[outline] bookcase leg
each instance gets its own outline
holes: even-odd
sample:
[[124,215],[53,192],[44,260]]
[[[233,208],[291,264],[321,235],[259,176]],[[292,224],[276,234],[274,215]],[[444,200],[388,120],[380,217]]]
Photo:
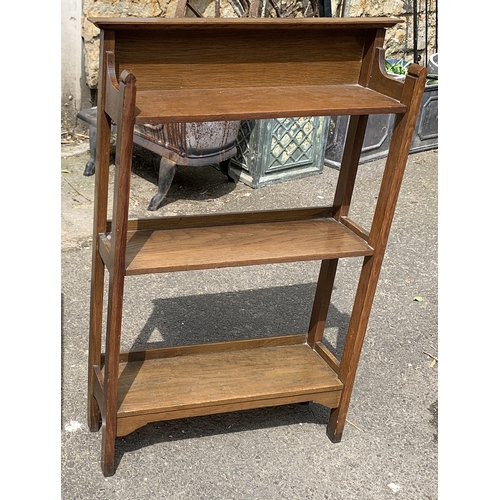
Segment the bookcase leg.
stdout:
[[327,427],[327,435],[333,443],[341,440],[359,361],[375,292],[383,255],[379,255],[379,259],[373,256],[365,257],[361,272],[345,343],[340,365],[339,377],[344,385],[338,408],[332,410]]
[[114,462],[115,444],[117,432],[117,406],[119,365],[121,330],[122,322],[124,279],[124,272],[118,269],[110,271],[110,276],[107,325],[105,361],[104,368],[104,398],[102,412],[102,438],[101,461],[102,469],[105,476],[114,475]]
[[87,409],[88,425],[91,432],[95,432],[99,430],[99,417],[100,415],[98,403],[94,395],[94,365],[100,366],[101,347],[102,339],[102,314],[103,308],[104,276],[105,272],[104,265],[99,256],[94,256],[91,292],[91,309],[90,314],[91,318],[90,323],[89,349],[88,372],[88,407]]
[[101,366],[103,304],[105,275],[105,267],[98,250],[99,233],[104,232],[106,227],[109,178],[109,164],[111,129],[111,119],[101,110],[98,116],[99,135],[97,139],[96,150],[96,171],[94,191],[94,216],[92,262],[91,289],[90,318],[89,345],[88,374],[88,423],[90,431],[95,432],[99,430],[99,409],[97,401],[94,396],[94,366]]
[[320,342],[323,336],[334,282],[338,264],[338,259],[322,260],[311,316],[308,335],[308,343],[312,348],[316,342]]
[[106,424],[103,424],[102,431],[101,459],[101,466],[104,477],[108,477],[114,475],[115,471],[115,445],[116,437],[111,430],[109,430]]
[[113,198],[113,216],[111,230],[111,262],[109,274],[108,312],[106,330],[106,345],[104,367],[103,408],[101,408],[103,422],[102,431],[101,466],[105,476],[114,475],[114,466],[115,444],[117,433],[118,380],[119,376],[120,349],[125,271],[125,258],[130,188],[135,102],[136,93],[135,86],[135,78],[128,72],[124,71],[121,76],[119,91],[119,111],[116,117],[117,136],[116,147],[114,191]]
[[[409,72],[406,78],[401,101],[407,105],[407,112],[403,115],[397,115],[375,210],[368,242],[374,249],[374,254],[364,259],[340,365],[339,377],[344,385],[338,409],[332,410],[327,427],[327,436],[334,442],[339,442],[342,437],[358,364],[381,269],[390,229],[401,185],[425,83],[425,68],[418,68]],[[341,216],[347,214],[347,210],[343,207],[345,197],[340,189],[338,201],[334,204],[337,208],[336,213]],[[354,185],[348,178],[345,186]],[[351,186],[347,192],[352,193]],[[363,127],[366,125],[363,117]]]
[[342,438],[343,430],[345,423],[345,415],[343,419],[340,418],[340,408],[336,408],[331,410],[329,421],[327,425],[327,435],[330,440],[334,443],[340,442]]

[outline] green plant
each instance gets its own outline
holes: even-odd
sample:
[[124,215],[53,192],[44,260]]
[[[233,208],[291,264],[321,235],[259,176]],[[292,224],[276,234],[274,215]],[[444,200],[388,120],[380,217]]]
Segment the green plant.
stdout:
[[438,75],[434,74],[428,74],[427,76],[426,85],[434,85],[438,84]]
[[401,59],[401,60],[396,61],[390,60],[386,60],[385,63],[386,72],[398,75],[407,75],[409,63]]
[[[391,74],[398,75],[407,75],[410,63],[403,60],[404,59],[399,60],[385,59],[385,65],[386,71]],[[438,76],[434,74],[428,74],[426,82],[426,85],[434,85],[438,84]]]

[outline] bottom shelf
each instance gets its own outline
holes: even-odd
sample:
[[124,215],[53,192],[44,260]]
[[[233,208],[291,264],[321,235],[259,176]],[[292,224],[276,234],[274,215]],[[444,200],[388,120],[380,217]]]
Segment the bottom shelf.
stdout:
[[[123,436],[150,422],[309,401],[313,401],[331,408],[337,408],[343,386],[335,372],[336,360],[320,344],[317,351],[305,343],[305,334],[291,336],[164,349],[121,354],[117,410],[117,436]],[[102,401],[102,372],[96,368],[96,398]]]

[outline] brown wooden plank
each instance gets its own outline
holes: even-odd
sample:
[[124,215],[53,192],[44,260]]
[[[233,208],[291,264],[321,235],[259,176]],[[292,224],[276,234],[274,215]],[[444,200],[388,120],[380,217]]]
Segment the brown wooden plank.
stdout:
[[119,361],[124,285],[124,276],[130,183],[136,90],[135,85],[135,78],[129,72],[122,72],[119,90],[121,106],[117,118],[117,130],[113,208],[112,238],[110,243],[111,263],[109,275],[107,327],[104,372],[104,408],[100,408],[103,422],[101,464],[105,475],[111,475],[114,471],[114,454],[117,431],[116,422]]
[[[195,227],[204,227],[226,225],[259,223],[260,222],[269,222],[303,220],[318,218],[331,217],[332,211],[332,206],[327,206],[323,207],[295,208],[290,209],[268,210],[261,210],[242,212],[232,212],[212,214],[159,217],[140,219],[130,219],[128,222],[128,231],[143,230],[156,230]],[[106,231],[111,231],[111,221],[107,221]]]
[[378,198],[368,240],[375,248],[374,254],[364,259],[343,352],[339,375],[345,386],[339,407],[331,413],[326,433],[333,442],[340,442],[345,424],[349,403],[353,388],[357,368],[381,269],[385,251],[401,185],[422,97],[424,91],[427,71],[424,67],[412,64],[409,69],[402,91],[401,98],[408,106],[408,111],[405,115],[397,116]]
[[96,149],[96,167],[94,191],[93,233],[90,314],[89,338],[88,379],[88,423],[91,431],[96,432],[99,428],[100,417],[98,403],[94,396],[94,384],[93,367],[98,364],[102,346],[103,302],[105,278],[105,265],[101,258],[99,247],[99,234],[105,230],[106,225],[109,183],[109,164],[111,129],[111,118],[104,113],[107,76],[103,69],[106,65],[105,51],[114,47],[114,33],[102,31],[100,37],[100,57],[99,90],[96,118],[98,130]]
[[351,219],[345,216],[341,216],[343,217],[340,217],[340,222],[342,223],[352,231],[366,241],[368,241],[369,237],[369,232],[357,223]]
[[405,105],[389,97],[358,85],[305,85],[301,86],[275,87],[241,87],[218,89],[200,89],[145,91],[138,91],[137,98],[138,115],[135,123],[147,123],[230,120],[251,119],[259,119],[279,117],[360,115],[367,114],[402,113],[407,109]]
[[[341,169],[334,198],[333,211],[333,217],[340,222],[344,222],[341,217],[348,213],[355,182],[356,175],[369,113],[359,113],[355,116],[350,116],[349,128],[341,165]],[[321,266],[310,320],[308,336],[308,344],[315,348],[338,374],[338,364],[334,362],[328,354],[322,347],[320,343],[323,337],[328,311],[331,301],[331,296],[338,265],[338,258],[323,260]],[[358,83],[365,88],[369,82],[377,47],[382,47],[384,39],[385,29],[365,30],[365,38],[361,65],[358,77]],[[364,233],[358,231],[358,226],[351,226],[345,224],[349,229],[366,241],[367,239]]]
[[233,409],[238,409],[238,404],[275,398],[307,395],[313,393],[339,391],[343,387],[336,375],[323,359],[306,344],[298,345],[210,353],[150,360],[143,362],[122,363],[120,366],[118,416],[146,414],[164,411],[185,410],[217,405],[235,405]]
[[338,374],[340,370],[340,362],[326,347],[323,343],[317,342],[314,346],[315,351],[319,354],[328,365]]
[[121,32],[117,38],[115,50],[118,76],[124,68],[130,70],[137,78],[138,90],[205,88],[264,87],[278,87],[304,85],[322,85],[326,82],[332,84],[358,83],[359,74],[366,34],[360,30],[333,32],[328,29],[306,33],[302,31],[262,30],[242,31],[238,29],[218,31],[208,30],[190,31],[153,31],[144,33],[135,31]]
[[[207,227],[184,228],[160,231],[128,231],[128,237],[126,263],[126,274],[130,275],[226,267],[312,260],[371,255],[372,249],[365,241],[334,220],[325,218],[302,221],[279,222]],[[110,243],[105,234],[101,236],[102,249],[110,249]],[[109,260],[103,255],[104,261]]]
[[[126,362],[145,361],[155,359],[206,353],[213,352],[220,352],[268,347],[275,347],[289,345],[304,344],[306,339],[305,334],[296,334],[292,335],[241,340],[237,341],[209,343],[183,346],[176,346],[135,351],[123,352],[120,355],[120,362]],[[103,356],[100,360],[104,361]]]
[[97,401],[99,407],[103,412],[106,407],[104,396],[104,388],[103,371],[96,364],[91,371],[92,375],[94,379],[93,390],[93,395]]
[[120,118],[123,105],[119,89],[120,85],[116,73],[115,56],[113,51],[109,51],[105,52],[107,72],[106,70],[105,100],[105,111],[110,118],[116,123]]
[[348,215],[354,190],[361,152],[368,120],[368,115],[355,116],[350,118],[347,133],[341,164],[340,172],[336,187],[333,206],[334,210],[334,217],[338,220],[343,216]]
[[378,49],[384,47],[385,29],[381,28],[380,29],[372,30],[366,33],[366,37],[363,58],[358,83],[363,86],[368,86],[373,70],[373,66],[375,58],[375,55]]
[[403,19],[390,17],[340,18],[283,18],[278,20],[270,18],[257,18],[235,19],[225,18],[221,19],[213,18],[196,19],[192,18],[148,18],[100,17],[89,17],[89,21],[104,30],[139,30],[143,32],[149,30],[161,30],[178,31],[185,30],[194,31],[211,27],[221,30],[231,29],[235,27],[244,31],[265,28],[275,30],[286,30],[302,28],[310,31],[316,29],[322,30],[326,26],[332,30],[389,28],[401,23],[405,23]]
[[242,401],[237,403],[221,404],[185,409],[176,409],[129,416],[119,415],[117,421],[117,436],[124,436],[149,423],[154,422],[184,418],[217,414],[259,408],[290,404],[305,402],[314,402],[330,408],[337,408],[341,395],[341,390],[336,390],[327,392],[312,392],[291,396],[286,396],[246,401]]
[[397,100],[401,100],[403,89],[403,82],[388,74],[385,68],[385,51],[381,48],[377,48],[372,73],[368,87],[386,95],[392,97]]
[[319,274],[310,320],[308,332],[308,344],[313,348],[315,343],[321,341],[323,336],[330,304],[332,291],[338,265],[339,258],[330,258],[322,261]]

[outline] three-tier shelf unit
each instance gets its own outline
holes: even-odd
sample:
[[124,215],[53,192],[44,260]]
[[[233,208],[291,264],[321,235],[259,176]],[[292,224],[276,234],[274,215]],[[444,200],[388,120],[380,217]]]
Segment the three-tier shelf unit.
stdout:
[[[403,84],[385,74],[383,45],[386,29],[403,21],[391,18],[223,19],[186,19],[95,18],[90,20],[101,30],[90,320],[88,416],[90,431],[102,431],[101,467],[106,477],[115,473],[115,444],[117,436],[123,436],[151,422],[294,403],[313,401],[332,409],[326,433],[334,443],[341,439],[367,324],[425,84],[426,69],[413,64]],[[344,154],[332,206],[220,214],[128,219],[134,124],[138,124],[351,115]],[[322,261],[308,331],[301,334],[123,352],[120,347],[124,287],[126,276],[312,260]],[[371,226],[367,230],[348,216],[368,115],[386,113],[396,114],[394,130]],[[342,357],[338,360],[321,341],[339,258],[361,257],[363,261]],[[117,129],[112,216],[108,221],[111,122]],[[104,292],[106,273],[109,287],[106,301]],[[106,302],[107,320],[103,314]]]

